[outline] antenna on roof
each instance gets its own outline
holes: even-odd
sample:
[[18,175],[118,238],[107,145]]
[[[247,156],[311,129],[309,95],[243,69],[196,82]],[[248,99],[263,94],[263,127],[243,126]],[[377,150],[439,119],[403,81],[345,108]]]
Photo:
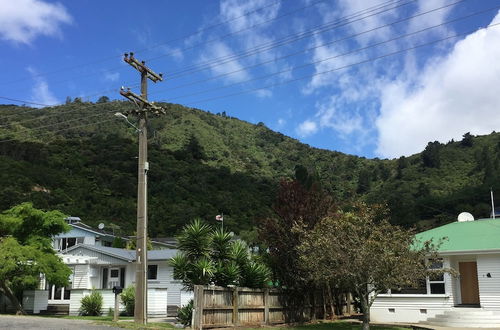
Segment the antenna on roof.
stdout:
[[103,230],[105,226],[104,223],[99,223],[98,228],[98,229]]
[[461,222],[474,221],[474,217],[471,213],[467,212],[463,212],[459,214],[457,218],[458,222]]
[[494,220],[495,218],[495,211],[494,202],[493,191],[491,187],[490,188],[491,201],[492,209],[491,216]]

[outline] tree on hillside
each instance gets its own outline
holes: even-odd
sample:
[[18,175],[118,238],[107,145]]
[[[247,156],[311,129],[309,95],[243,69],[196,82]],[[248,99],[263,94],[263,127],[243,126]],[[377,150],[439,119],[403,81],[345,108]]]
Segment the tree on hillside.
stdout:
[[391,288],[414,286],[429,273],[424,262],[435,249],[428,242],[415,249],[414,232],[390,224],[387,219],[383,208],[356,202],[350,210],[339,212],[332,216],[326,217],[316,224],[312,230],[305,230],[298,226],[294,230],[302,233],[303,237],[302,242],[298,249],[302,268],[311,280],[347,286],[359,297],[363,314],[363,329],[369,329],[370,313],[370,307],[378,293],[383,292]]
[[471,132],[468,132],[463,135],[463,139],[461,140],[460,145],[464,147],[472,147],[474,142],[473,137],[474,136],[469,133]]
[[180,253],[171,259],[170,263],[174,269],[174,278],[182,281],[184,286],[189,289],[193,289],[194,285],[207,285],[213,283],[220,286],[235,285],[256,288],[265,287],[270,276],[268,268],[254,256],[251,255],[246,244],[240,240],[232,240],[232,234],[219,228],[215,229],[197,219],[185,226],[181,234],[177,237]]
[[[298,289],[305,286],[304,275],[297,271],[300,267],[296,248],[300,241],[300,234],[291,230],[299,222],[306,228],[313,228],[315,224],[332,211],[333,206],[331,198],[322,191],[317,183],[311,183],[309,189],[297,179],[295,180],[282,180],[279,186],[275,202],[273,208],[275,215],[263,220],[259,230],[259,235],[268,247],[273,270],[275,276],[278,281],[289,288],[293,288]],[[309,180],[303,177],[302,170],[299,174],[301,181],[308,184]]]
[[109,97],[107,96],[101,96],[97,101],[97,103],[106,103],[110,101]]
[[435,142],[429,142],[424,150],[421,154],[422,161],[424,166],[426,167],[435,168],[439,168],[441,164],[440,153],[440,152],[442,148],[442,144],[437,141],[433,141]]
[[8,297],[19,313],[25,314],[16,294],[22,294],[22,290],[35,288],[39,281],[42,274],[48,282],[57,286],[66,286],[71,271],[56,254],[52,246],[51,236],[68,231],[70,227],[64,222],[65,215],[58,211],[50,211],[46,212],[34,208],[31,203],[23,203],[0,214],[0,291]]

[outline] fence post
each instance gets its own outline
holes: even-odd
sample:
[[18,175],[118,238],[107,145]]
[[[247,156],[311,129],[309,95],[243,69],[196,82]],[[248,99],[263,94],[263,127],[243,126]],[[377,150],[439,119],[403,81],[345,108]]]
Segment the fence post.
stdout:
[[264,291],[264,308],[265,306],[264,315],[264,322],[266,325],[270,324],[269,313],[270,304],[269,301],[269,288],[265,288]]
[[232,318],[233,322],[233,326],[238,326],[239,324],[239,304],[238,291],[238,287],[235,286],[233,289],[233,316]]
[[197,330],[201,330],[203,326],[203,315],[204,293],[204,287],[201,285],[195,285],[194,290],[194,306],[193,317],[194,321],[192,327]]

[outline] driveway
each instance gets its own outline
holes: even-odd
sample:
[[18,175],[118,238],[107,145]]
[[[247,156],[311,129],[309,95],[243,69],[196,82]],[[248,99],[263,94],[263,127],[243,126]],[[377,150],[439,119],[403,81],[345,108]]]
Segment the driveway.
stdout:
[[41,329],[60,330],[64,329],[73,330],[80,329],[99,330],[122,329],[120,328],[92,324],[92,321],[78,320],[54,318],[45,317],[27,316],[0,315],[0,329],[30,329],[37,330]]

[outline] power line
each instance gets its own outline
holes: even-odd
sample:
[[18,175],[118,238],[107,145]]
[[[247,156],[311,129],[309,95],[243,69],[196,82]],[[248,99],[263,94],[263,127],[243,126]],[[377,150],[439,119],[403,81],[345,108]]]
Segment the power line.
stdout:
[[[408,51],[427,46],[440,42],[448,40],[469,34],[477,30],[471,30],[466,32],[446,37],[410,47],[400,50],[374,57],[369,59],[339,67],[329,70],[303,76],[278,83],[271,84],[263,87],[256,88],[239,91],[238,92],[220,96],[204,99],[188,103],[189,104],[194,104],[211,101],[243,94],[246,93],[270,88],[309,78],[320,75],[329,73],[362,64],[372,62],[387,57],[399,54]],[[40,129],[75,121],[83,119],[83,118],[79,118],[35,128]],[[500,23],[496,23],[490,25],[484,29],[486,29],[500,25]],[[27,129],[22,131],[16,132],[17,133],[28,132],[36,129]],[[103,114],[99,113],[90,117],[94,117]],[[88,116],[84,118],[90,118]]]
[[[101,112],[97,114],[88,116],[80,117],[55,123],[50,124],[41,126],[39,126],[32,128],[28,128],[18,131],[14,132],[17,133],[22,133],[29,132],[55,126],[77,121],[87,118],[92,118],[100,115],[103,113],[107,113],[116,112],[116,108],[105,112]],[[88,108],[99,106],[101,106],[106,103],[102,103],[104,104],[94,104],[87,106],[89,107],[83,107],[77,109],[79,110],[84,110]]]
[[[61,129],[50,131],[40,133],[36,133],[38,138],[50,134],[55,134],[60,132],[84,127],[89,126],[96,125],[112,121],[116,121],[116,118],[112,118],[107,120],[95,121],[90,123],[79,125],[69,127]],[[12,139],[4,140],[0,140],[0,143],[3,143],[17,141],[19,140],[14,138]]]
[[[200,80],[173,87],[167,89],[154,92],[151,94],[169,91],[202,83],[230,75],[266,64],[274,62],[319,48],[331,45],[335,43],[343,41],[371,32],[403,22],[435,11],[439,9],[443,9],[443,7],[439,7],[439,8],[405,18],[367,30],[338,39],[309,48],[305,49],[279,57],[235,70]],[[387,40],[382,43],[385,43],[393,41],[413,35],[448,24],[490,11],[499,8],[500,6],[496,6],[491,8],[453,19],[442,23]],[[315,62],[311,62],[303,65],[290,68],[286,71],[291,71],[295,69],[303,67],[305,65],[310,65],[327,60],[332,59],[332,56]],[[379,43],[356,50],[357,51],[380,45],[380,43]],[[281,71],[280,72],[271,74],[272,75],[276,75],[285,72]],[[219,89],[225,88],[229,86],[224,86],[216,88]],[[341,55],[337,55],[336,57],[345,55],[350,53],[348,53]],[[250,82],[248,80],[240,83]],[[185,97],[184,95],[175,98]],[[190,96],[193,94],[189,94],[185,96]],[[254,78],[258,80],[262,78]],[[212,89],[207,91],[212,91]]]
[[[406,3],[400,4],[398,6],[386,9],[377,13],[364,17],[365,18],[380,14],[408,4],[417,1],[415,0],[399,0],[394,2],[391,0],[384,3],[364,9],[346,16],[337,20],[335,20],[315,28],[308,31],[311,35],[324,32],[332,28],[331,24],[339,24],[343,21],[353,17],[359,16],[365,12],[369,12],[375,10],[402,2],[407,1]],[[326,1],[325,0],[321,0],[287,13],[269,20],[238,31],[233,32],[232,35],[264,23],[289,15],[294,12],[311,6],[318,3]],[[273,47],[273,43],[260,45],[261,49],[260,51],[254,51],[257,53],[265,50],[269,50],[275,47],[281,46],[294,41],[293,39],[286,42]],[[83,96],[84,97],[89,97],[101,94],[110,91],[115,91],[115,88],[110,90],[106,90],[89,95]],[[73,79],[66,79],[50,83],[53,85],[69,81]],[[92,76],[96,73],[90,73],[85,75],[80,75],[79,78],[83,78]],[[121,66],[105,70],[109,72],[116,69],[120,70],[124,67]],[[302,39],[308,36],[302,33],[299,39]],[[342,24],[344,25],[353,23],[360,19]],[[293,34],[284,39],[294,38],[295,34]],[[253,55],[247,53],[243,55],[246,57]],[[318,28],[324,28],[324,31],[314,31],[320,29]],[[221,37],[214,39],[212,41],[220,39]],[[262,50],[264,46],[268,48]],[[199,46],[205,43],[200,43]],[[190,47],[189,49],[195,47]],[[460,0],[465,1],[467,0]]]
[[[313,65],[358,52],[364,50],[375,47],[404,38],[444,25],[450,22],[446,22],[440,24],[402,35],[383,41],[359,48],[340,54],[315,61],[306,63],[279,71],[243,81],[234,83],[227,85],[204,90],[186,94],[170,98],[170,100],[175,100],[183,98],[211,92],[232,87],[250,82],[267,78],[292,71],[298,69]],[[486,12],[485,10],[480,12],[476,13],[452,20],[450,21],[455,21],[466,18]],[[495,7],[487,10],[492,10],[498,8],[500,6]]]
[[[187,68],[168,73],[167,76],[171,79],[186,76],[182,73],[188,73],[195,72],[211,68],[218,63],[223,64],[242,58],[275,48],[280,47],[299,40],[340,27],[351,24],[358,21],[407,5],[416,1],[417,0],[400,0],[393,3],[380,5],[367,8],[332,21],[314,27],[307,31],[296,34],[292,34],[285,38],[256,46],[257,49],[254,49],[237,54],[224,56],[202,63],[194,64]],[[390,5],[392,5],[404,1],[408,1],[390,8],[387,8],[378,12],[350,21],[349,20],[361,15],[363,15]],[[462,0],[458,2],[466,1],[467,0]]]
[[[354,63],[318,73],[306,75],[293,79],[268,85],[267,86],[244,90],[229,94],[205,99],[200,100],[188,103],[189,104],[195,104],[229,97],[239,95],[246,93],[270,88],[316,76],[336,71],[357,65],[366,63],[390,56],[392,56],[404,52],[433,44],[462,36],[473,32],[476,30],[470,30],[470,31],[458,34],[435,40],[400,50],[355,63]],[[35,129],[39,129],[74,121],[82,119],[80,118],[35,128],[23,130],[22,132],[30,131]],[[500,23],[488,25],[488,27],[486,28],[498,26]],[[100,105],[98,104],[88,106],[90,107]],[[359,49],[351,52],[355,52],[361,50]],[[377,44],[384,44],[386,41]],[[340,56],[344,56],[347,54],[341,54]],[[398,37],[393,39],[401,38],[401,36]],[[274,73],[279,74],[284,72]]]
[[47,107],[51,107],[52,105],[43,104],[29,101],[22,100],[6,97],[0,96],[0,99],[3,99],[11,101],[25,104],[29,104],[42,106]]
[[[423,47],[428,46],[432,44],[444,41],[466,35],[477,30],[470,30],[470,31],[443,38],[401,50],[382,55],[362,61],[339,67],[330,70],[314,73],[316,74],[305,75],[300,77],[285,81],[268,85],[264,87],[249,89],[225,95],[204,99],[188,103],[186,104],[194,104],[201,103],[234,96],[278,86],[290,83],[320,75],[329,73],[344,69],[358,65],[367,63],[408,51]],[[491,24],[487,27],[485,29],[492,27],[498,26],[500,23],[494,23],[496,24]]]
[[[164,42],[159,43],[150,47],[145,47],[134,52],[137,53],[146,51],[174,42],[183,40],[207,31],[252,14],[259,11],[282,3],[283,1],[279,0],[274,2],[247,12],[241,15],[209,26],[198,30],[192,33]],[[120,58],[123,54],[105,57],[91,62],[67,67],[43,73],[32,75],[28,77],[6,82],[0,82],[0,85],[10,84],[32,79],[38,77],[50,75],[82,67],[104,62],[113,59]],[[274,18],[265,22],[269,22],[291,14],[292,13],[314,6],[327,0],[318,0],[293,11]],[[238,31],[231,34],[235,34],[242,31]],[[176,52],[170,52],[170,56]]]

